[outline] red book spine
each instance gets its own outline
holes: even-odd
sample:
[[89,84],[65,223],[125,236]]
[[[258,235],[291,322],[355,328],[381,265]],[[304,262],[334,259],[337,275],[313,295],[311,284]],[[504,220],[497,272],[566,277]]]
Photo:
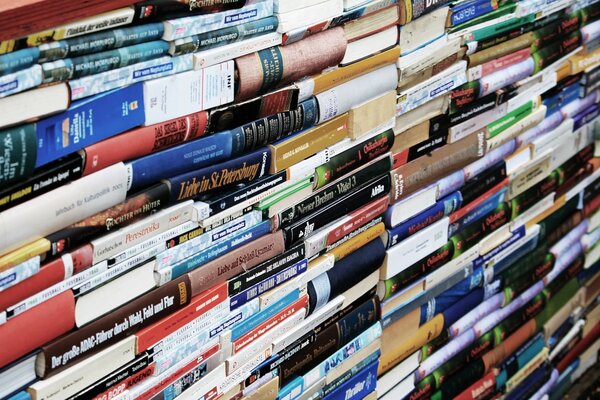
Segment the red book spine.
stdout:
[[92,250],[91,245],[86,245],[67,254],[60,258],[50,261],[43,265],[38,273],[20,283],[9,288],[3,291],[0,297],[0,310],[4,310],[60,282],[74,274],[78,273],[88,268],[92,265]]
[[191,303],[184,308],[139,331],[136,335],[137,337],[137,354],[141,353],[169,335],[196,319],[227,299],[228,295],[228,284],[224,282],[211,289],[191,299]]
[[86,159],[83,175],[85,176],[119,162],[129,160],[159,151],[181,143],[195,139],[201,136],[206,132],[208,117],[207,112],[203,111],[149,126],[136,128],[122,134],[84,148]]
[[368,223],[378,216],[382,214],[387,210],[389,203],[389,197],[385,196],[368,204],[361,208],[349,214],[348,215],[348,220],[341,226],[331,231],[327,237],[327,245],[330,245],[345,237],[345,236]]
[[72,291],[66,291],[38,305],[0,326],[0,368],[16,360],[46,343],[71,330],[75,324],[75,300]]
[[284,321],[289,317],[301,309],[308,307],[308,296],[305,295],[280,311],[272,317],[268,319],[236,340],[232,342],[234,352],[238,352],[250,344],[255,340],[277,325]]
[[104,392],[94,397],[93,400],[108,400],[113,398],[120,394],[131,387],[140,383],[153,375],[157,364],[152,363],[130,377],[125,380],[120,382]]

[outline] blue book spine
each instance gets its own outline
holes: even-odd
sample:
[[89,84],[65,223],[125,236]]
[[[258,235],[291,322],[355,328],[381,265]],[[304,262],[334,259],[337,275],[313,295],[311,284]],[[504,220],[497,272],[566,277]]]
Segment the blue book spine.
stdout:
[[31,397],[28,392],[25,391],[21,391],[7,398],[6,400],[31,400]]
[[37,63],[39,58],[40,53],[38,47],[32,47],[1,55],[0,56],[0,75],[3,75],[18,71],[29,67]]
[[145,117],[143,102],[143,88],[141,84],[137,84],[116,90],[76,102],[66,111],[60,114],[47,118],[36,123],[37,141],[37,150],[36,167],[44,165],[59,158],[75,152],[95,143],[143,124]]
[[293,379],[282,388],[279,390],[277,400],[294,400],[300,396],[304,391],[304,380],[303,376],[298,376]]
[[480,206],[468,213],[466,215],[449,225],[449,231],[448,235],[452,236],[466,226],[482,217],[493,210],[497,207],[504,201],[507,188],[504,188],[483,202]]
[[270,306],[254,315],[242,323],[236,326],[232,329],[231,336],[232,341],[237,339],[263,322],[270,318],[289,305],[300,298],[300,293],[298,289],[291,291],[291,292]]
[[216,327],[212,328],[209,333],[210,338],[212,338],[228,329],[234,329],[239,326],[243,324],[248,320],[254,317],[259,313],[260,309],[260,305],[258,299],[247,303],[236,310],[230,313],[229,318],[225,321]]
[[195,269],[224,254],[234,250],[239,247],[268,233],[271,231],[271,221],[265,221],[255,226],[240,232],[232,236],[230,240],[213,246],[170,267],[171,279],[175,279],[180,276]]
[[179,145],[162,151],[139,158],[130,162],[129,167],[131,170],[131,191],[148,185],[161,179],[178,175],[228,159],[231,155],[231,136],[226,132],[222,132]]
[[167,42],[160,40],[149,42],[107,51],[49,62],[42,64],[44,76],[43,82],[46,83],[75,79],[104,72],[161,57],[168,54],[169,46]]
[[271,159],[271,154],[269,148],[262,148],[240,157],[223,162],[219,164],[209,166],[187,173],[166,179],[171,186],[171,201],[176,202],[183,201],[199,197],[199,196],[239,184],[249,183],[266,175],[269,171]]
[[164,32],[164,24],[161,22],[147,24],[101,31],[90,34],[42,44],[39,47],[39,62],[42,63],[70,57],[75,57],[87,54],[97,53],[117,48],[121,48],[132,45],[160,39]]
[[17,71],[0,77],[0,98],[1,98],[27,90],[35,87],[41,85],[43,75],[41,65],[35,64],[28,68]]
[[474,1],[461,2],[451,8],[451,25],[454,26],[467,22],[480,16],[490,12],[498,8],[498,0],[472,0]]
[[76,100],[91,96],[111,90],[147,80],[154,79],[190,70],[193,68],[193,56],[190,54],[175,57],[165,56],[131,65],[84,77],[77,79],[69,80],[72,96],[72,100]]
[[460,192],[455,192],[436,202],[435,205],[426,210],[420,214],[412,218],[389,230],[388,231],[388,248],[430,225],[455,211],[461,206],[462,200],[462,196]]
[[497,275],[513,264],[515,260],[517,260],[533,250],[537,247],[538,242],[538,238],[537,236],[529,240],[522,246],[516,249],[508,256],[495,263],[493,266],[494,275]]
[[308,265],[307,259],[303,259],[273,276],[266,279],[254,285],[248,289],[230,298],[230,308],[233,310],[264,293],[282,284],[307,271]]
[[324,400],[359,400],[364,398],[376,389],[377,383],[377,376],[378,360],[364,369],[334,391],[328,395],[324,397]]

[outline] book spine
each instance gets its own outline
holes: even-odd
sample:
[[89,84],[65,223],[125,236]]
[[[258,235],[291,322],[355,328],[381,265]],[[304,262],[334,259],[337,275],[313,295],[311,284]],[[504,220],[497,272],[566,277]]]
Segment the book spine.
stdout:
[[[256,53],[241,57],[235,60],[238,73],[237,91],[235,100],[240,101],[268,91],[279,85],[294,81],[302,77],[318,73],[328,67],[338,64],[343,58],[346,47],[346,41],[342,27],[338,27],[315,34],[302,41],[284,47],[280,46],[260,51]],[[314,62],[308,63],[302,55],[309,51],[314,55]],[[276,73],[264,72],[274,70],[280,71]],[[259,64],[268,69],[259,68]]]
[[[138,128],[105,140],[85,148],[86,163],[83,174],[88,175],[115,163],[132,159],[163,150],[180,143],[198,138],[206,132],[207,118],[207,112],[199,112],[150,126]],[[134,135],[136,146],[132,146],[131,139]]]
[[158,184],[136,195],[128,197],[125,201],[108,209],[89,217],[55,233],[51,234],[46,237],[50,242],[52,246],[51,255],[55,256],[86,243],[107,232],[113,230],[130,225],[154,213],[167,205],[169,194],[169,189],[167,185],[163,184]]
[[192,234],[188,234],[185,238],[177,238],[168,242],[168,249],[157,256],[155,269],[159,270],[167,268],[171,265],[175,264],[197,254],[218,243],[231,239],[240,233],[261,223],[262,219],[261,213],[255,211],[238,218],[234,219],[219,227],[207,232],[203,229],[198,230]]
[[[89,177],[85,177],[21,204],[3,212],[0,217],[0,253],[4,253],[27,243],[33,238],[43,236],[59,230],[92,214],[110,207],[123,201],[125,197],[126,176],[124,165],[117,164]],[[36,221],[34,225],[27,229],[16,231],[10,228],[16,223],[21,224],[26,223],[31,219]],[[9,236],[8,231],[13,231]]]
[[169,47],[168,43],[159,40],[149,42],[81,56],[53,61],[42,64],[43,75],[43,83],[49,83],[79,78],[104,72],[142,62],[154,59],[167,55]]
[[238,248],[236,254],[227,254],[206,264],[201,268],[194,271],[189,274],[192,284],[193,294],[199,293],[207,288],[231,278],[243,272],[244,268],[250,269],[284,251],[283,241],[283,236],[280,231],[272,234],[268,234],[245,245]]
[[328,223],[344,215],[350,211],[362,206],[373,200],[384,196],[389,193],[390,183],[389,176],[385,175],[367,184],[323,208],[301,220],[293,224],[282,229],[285,237],[286,247],[289,247],[297,241],[311,234],[316,229],[323,227]]
[[[184,202],[170,207],[153,214],[135,223],[118,230],[114,232],[97,238],[91,241],[94,251],[94,263],[105,260],[118,259],[122,252],[127,251],[131,257],[135,246],[143,243],[148,245],[144,250],[157,244],[147,242],[150,238],[158,236],[175,227],[188,222],[192,219],[193,211],[193,206],[192,202]],[[136,252],[141,249],[135,249]]]
[[173,56],[188,53],[193,53],[210,49],[238,42],[258,36],[274,32],[277,30],[278,20],[276,16],[271,16],[255,21],[247,22],[239,25],[228,27],[176,40],[170,43],[169,53]]
[[[37,152],[36,159],[36,166],[41,166],[102,140],[115,135],[142,124],[145,118],[145,114],[142,106],[144,102],[143,90],[141,85],[134,85],[96,97],[88,102],[76,103],[66,112],[42,120],[36,123]],[[95,117],[97,114],[100,118]]]
[[97,53],[117,48],[121,48],[141,43],[153,41],[161,38],[163,31],[163,23],[153,23],[137,26],[117,28],[93,33],[82,36],[44,43],[38,45],[39,53],[39,62],[43,63],[60,59],[77,57],[88,54]]
[[71,80],[68,82],[71,89],[71,99],[76,100],[88,97],[114,89],[123,87],[144,81],[187,71],[192,69],[192,55],[183,55],[176,57],[166,56],[138,63],[128,66],[77,79]]
[[437,179],[443,177],[447,172],[461,168],[471,163],[484,156],[485,152],[485,140],[482,132],[475,135],[471,135],[463,141],[445,146],[432,152],[430,157],[420,158],[391,171],[391,178],[392,182],[391,195],[392,202],[394,203]]
[[289,207],[278,213],[277,219],[280,227],[284,227],[307,216],[315,210],[328,204],[332,201],[338,199],[370,181],[375,176],[379,176],[390,170],[391,166],[391,162],[390,157],[381,157],[380,159],[373,161],[369,164],[350,173],[346,176],[339,179],[327,186],[319,190],[309,197],[294,205]]
[[71,365],[84,357],[97,352],[116,342],[123,337],[133,333],[140,329],[181,308],[188,304],[191,298],[190,282],[187,277],[182,277],[162,287],[156,289],[134,300],[117,311],[105,316],[78,330],[44,346],[40,361],[45,363],[45,377],[51,376]]
[[236,145],[234,147],[234,153],[237,155],[274,142],[282,139],[296,132],[312,127],[317,122],[317,104],[315,99],[311,98],[299,104],[299,108],[289,111],[281,112],[241,126],[232,130],[233,141]]
[[505,199],[506,192],[507,190],[504,184],[498,188],[500,189],[493,188],[490,192],[475,201],[477,202],[470,203],[461,209],[450,215],[451,223],[449,227],[449,231],[450,235],[453,235],[461,230],[461,229],[490,212],[501,204]]
[[259,338],[271,329],[298,312],[304,312],[307,306],[308,300],[306,295],[304,295],[275,314],[247,332],[232,342],[232,350],[234,354],[239,352],[250,345],[251,345]]
[[327,400],[346,400],[365,399],[368,395],[376,390],[376,385],[379,363],[379,361],[376,361],[358,373],[327,396]]
[[336,180],[340,177],[375,159],[380,156],[389,152],[393,145],[395,137],[393,130],[390,129],[360,143],[345,151],[332,157],[327,163],[316,168],[315,175],[314,188],[318,189]]
[[[357,235],[365,231],[361,229],[367,224],[374,226],[373,222],[377,220],[377,224],[382,222],[382,216],[389,204],[389,197],[382,197],[362,207],[351,213],[339,223],[335,224],[327,234],[324,241],[327,251],[331,251]],[[336,257],[340,257],[340,253],[336,253]]]
[[495,10],[498,6],[497,2],[490,0],[475,0],[462,3],[459,3],[452,6],[450,12],[450,26],[455,26],[464,23]]
[[7,270],[0,272],[0,292],[17,284],[38,273],[40,269],[40,256],[37,256],[30,259]]
[[174,264],[170,264],[167,268],[157,271],[157,280],[160,284],[164,284],[188,272],[195,270],[200,266],[209,262],[228,252],[232,251],[249,242],[267,234],[271,231],[271,225],[270,221],[265,221],[257,225],[242,231],[234,235],[226,242],[212,246],[203,251]]
[[433,207],[429,208],[424,212],[388,230],[388,248],[389,248],[432,224],[446,216],[450,215],[461,207],[463,200],[460,192],[456,192],[439,200]]
[[226,132],[205,137],[162,151],[144,156],[128,163],[128,169],[131,171],[130,186],[128,190],[132,191],[149,185],[161,179],[180,175],[190,171],[208,166],[215,163],[226,161],[232,154],[232,145],[231,136]]
[[240,42],[236,42],[202,51],[193,54],[193,64],[195,70],[201,69],[243,56],[278,45],[282,44],[282,34],[275,32],[265,34],[246,39]]
[[8,74],[0,76],[0,98],[1,98],[33,88],[41,85],[43,77],[42,67],[37,64],[30,67]]
[[165,29],[162,39],[167,41],[171,41],[182,38],[217,30],[229,26],[239,25],[244,23],[269,17],[273,15],[273,1],[269,0],[252,4],[248,4],[238,9],[229,10],[215,13],[198,15],[164,21]]
[[232,160],[167,179],[171,187],[171,201],[181,201],[199,196],[203,194],[237,184],[251,182],[265,175],[269,169],[271,161],[271,153],[269,149],[261,149]]
[[30,67],[38,62],[40,54],[39,48],[28,48],[26,49],[19,50],[6,54],[0,55],[0,76],[10,74]]
[[33,171],[32,176],[23,181],[8,185],[4,188],[0,190],[0,212],[42,195],[82,176],[84,157],[77,153],[71,155],[38,169]]
[[399,94],[396,107],[396,115],[401,115],[421,105],[458,87],[466,82],[466,61],[461,61],[439,74],[434,76],[428,80],[404,92]]
[[231,309],[234,309],[270,290],[306,272],[308,267],[308,261],[304,259],[264,280],[252,286],[245,291],[231,297]]

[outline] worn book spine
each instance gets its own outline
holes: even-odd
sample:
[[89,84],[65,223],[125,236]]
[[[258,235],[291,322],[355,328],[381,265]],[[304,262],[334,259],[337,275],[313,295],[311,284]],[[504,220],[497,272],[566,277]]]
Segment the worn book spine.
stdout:
[[485,140],[483,132],[476,135],[471,135],[459,142],[447,145],[434,151],[427,157],[421,157],[396,169],[392,170],[391,175],[392,182],[391,195],[392,202],[396,202],[404,198],[417,190],[457,169],[467,165],[484,156],[485,152]]
[[[294,81],[305,76],[315,74],[328,67],[336,65],[342,60],[346,50],[346,40],[343,29],[339,27],[313,35],[305,40],[282,47],[274,47],[241,57],[235,60],[237,70],[236,101],[241,101],[273,89],[280,85]],[[310,58],[315,62],[308,63],[304,55],[307,51],[314,56]]]
[[399,24],[401,25],[405,25],[425,14],[431,12],[437,8],[442,7],[451,2],[447,0],[430,1],[428,2],[421,0],[399,0],[398,3],[400,11]]
[[184,276],[162,287],[156,289],[132,301],[118,310],[99,319],[82,328],[45,345],[38,357],[38,374],[47,378],[105,348],[125,337],[177,310],[188,304],[191,298],[191,290],[189,277]]
[[262,237],[238,248],[235,254],[231,253],[222,256],[204,265],[200,268],[188,274],[191,282],[193,295],[196,295],[220,282],[224,282],[242,272],[246,269],[251,269],[258,265],[279,254],[283,253],[284,249],[283,235],[280,231]]

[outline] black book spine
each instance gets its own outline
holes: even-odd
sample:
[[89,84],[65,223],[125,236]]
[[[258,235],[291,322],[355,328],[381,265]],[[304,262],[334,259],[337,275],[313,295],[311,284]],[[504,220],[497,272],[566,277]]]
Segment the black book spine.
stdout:
[[0,212],[32,199],[59,187],[82,176],[84,161],[84,157],[78,153],[70,155],[41,168],[35,170],[33,175],[25,180],[0,188]]

